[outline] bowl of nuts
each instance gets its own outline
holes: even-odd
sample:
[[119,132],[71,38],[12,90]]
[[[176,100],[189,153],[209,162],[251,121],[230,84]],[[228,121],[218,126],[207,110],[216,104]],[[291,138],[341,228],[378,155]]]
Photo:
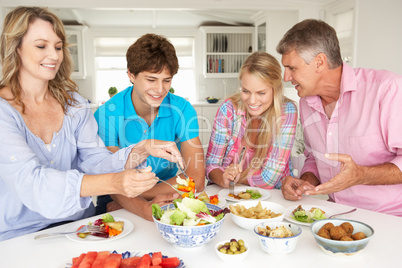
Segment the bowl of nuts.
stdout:
[[246,243],[241,239],[238,240],[234,239],[229,239],[231,240],[222,241],[218,242],[215,247],[215,250],[219,258],[226,262],[238,262],[244,260],[248,254],[248,247]]

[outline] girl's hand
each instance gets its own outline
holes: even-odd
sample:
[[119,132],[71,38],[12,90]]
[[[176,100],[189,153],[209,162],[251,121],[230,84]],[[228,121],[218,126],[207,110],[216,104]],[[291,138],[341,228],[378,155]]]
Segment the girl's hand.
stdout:
[[232,164],[227,167],[226,168],[222,176],[223,182],[224,187],[228,188],[229,186],[229,181],[234,181],[236,184],[239,179],[239,176],[237,175],[240,175],[242,171],[242,169],[241,165],[237,164]]

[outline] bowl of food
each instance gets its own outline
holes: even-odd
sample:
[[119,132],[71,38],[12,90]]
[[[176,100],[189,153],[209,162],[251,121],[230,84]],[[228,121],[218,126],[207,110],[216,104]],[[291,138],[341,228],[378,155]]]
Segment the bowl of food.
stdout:
[[219,100],[219,98],[211,97],[207,97],[206,99],[208,103],[217,103]]
[[249,250],[249,249],[248,245],[243,241],[245,240],[239,239],[239,240],[232,238],[233,239],[218,242],[215,246],[215,251],[217,254],[219,258],[226,262],[236,263],[244,260],[248,254]]
[[260,243],[261,249],[271,255],[285,255],[290,253],[294,251],[296,247],[299,237],[303,230],[297,225],[291,223],[279,222],[272,222],[263,222],[256,225],[254,229],[254,233],[258,236]]
[[362,222],[352,220],[340,219],[327,219],[314,222],[310,227],[315,240],[321,249],[327,254],[340,257],[352,256],[361,252],[367,245],[374,233],[373,228]]
[[179,249],[195,249],[203,247],[214,238],[221,228],[225,219],[226,215],[229,211],[228,209],[223,209],[218,206],[210,204],[207,204],[197,199],[187,197],[177,201],[173,204],[171,204],[160,207],[156,204],[152,204],[153,215],[153,219],[158,230],[164,239]]
[[270,221],[275,222],[279,222],[284,219],[285,207],[279,204],[273,202],[263,201],[243,201],[229,206],[229,207],[233,221],[239,226],[245,229],[253,230],[256,225],[260,223]]

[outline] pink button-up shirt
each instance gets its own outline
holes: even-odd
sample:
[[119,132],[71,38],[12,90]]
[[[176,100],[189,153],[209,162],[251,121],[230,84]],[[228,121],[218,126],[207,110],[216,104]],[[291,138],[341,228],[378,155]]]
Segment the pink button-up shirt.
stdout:
[[[340,172],[340,162],[325,159],[324,153],[338,153],[350,155],[358,165],[371,166],[391,162],[402,171],[402,76],[387,71],[367,69],[354,69],[343,63],[340,95],[330,120],[325,114],[320,97],[311,96],[300,99],[300,114],[304,130],[306,161],[301,173],[312,172],[324,183],[328,181]],[[402,184],[395,185],[357,185],[336,193],[329,194],[330,198],[336,202],[375,211],[402,216]]]

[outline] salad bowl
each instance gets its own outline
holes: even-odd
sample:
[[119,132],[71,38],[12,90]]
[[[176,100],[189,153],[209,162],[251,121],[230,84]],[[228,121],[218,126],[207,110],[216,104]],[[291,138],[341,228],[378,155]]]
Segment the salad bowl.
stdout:
[[[203,224],[205,225],[185,226],[175,225],[163,222],[155,218],[155,215],[153,215],[153,219],[159,232],[166,241],[172,244],[177,248],[184,250],[198,249],[203,247],[215,237],[221,228],[227,215],[213,223]],[[205,204],[210,211],[219,211],[223,209],[218,206],[210,204]],[[175,209],[174,203],[161,207],[161,210],[164,211],[171,209]]]

